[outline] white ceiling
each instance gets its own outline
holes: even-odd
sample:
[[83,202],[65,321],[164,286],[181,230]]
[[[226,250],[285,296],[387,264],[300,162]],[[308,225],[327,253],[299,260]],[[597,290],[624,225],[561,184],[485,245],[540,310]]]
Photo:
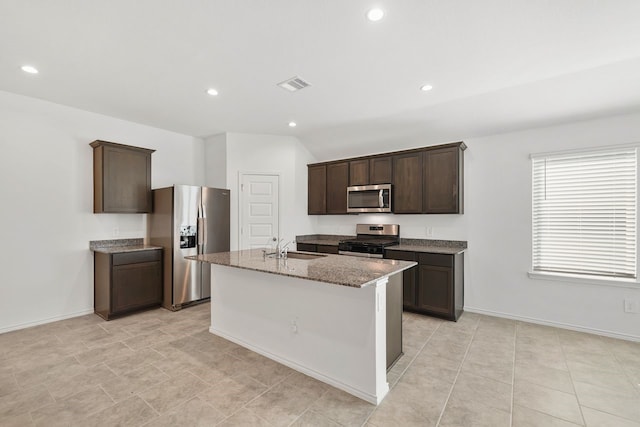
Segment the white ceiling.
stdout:
[[[371,0],[135,0],[0,0],[0,89],[191,135],[205,136],[227,131],[298,136],[320,160],[433,143],[585,118],[640,110],[640,1],[634,0]],[[286,92],[275,84],[297,74],[313,85],[297,93]],[[381,6],[387,13],[381,22],[371,23],[364,16],[371,6]],[[26,75],[19,68],[28,63],[41,70],[38,75]],[[419,87],[426,82],[435,86],[431,92],[420,92]],[[205,93],[212,86],[221,93],[215,98]],[[291,119],[299,124],[295,129],[286,126]]]

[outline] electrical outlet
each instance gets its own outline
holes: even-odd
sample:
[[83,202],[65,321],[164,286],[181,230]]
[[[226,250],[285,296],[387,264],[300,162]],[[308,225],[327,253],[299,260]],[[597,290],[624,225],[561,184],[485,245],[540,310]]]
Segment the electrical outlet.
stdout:
[[112,236],[114,237],[118,237],[119,235],[119,229],[118,227],[114,227],[112,231]]
[[292,333],[296,334],[298,333],[297,318],[296,320],[292,320],[290,325],[290,329]]
[[628,299],[624,299],[624,312],[629,313],[640,313],[640,308],[637,300]]
[[434,231],[433,227],[427,226],[426,229],[426,237],[433,237],[434,233]]

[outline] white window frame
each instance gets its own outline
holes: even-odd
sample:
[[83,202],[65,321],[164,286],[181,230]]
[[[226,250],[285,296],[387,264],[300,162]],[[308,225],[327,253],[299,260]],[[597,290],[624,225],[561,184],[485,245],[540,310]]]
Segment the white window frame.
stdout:
[[[602,285],[637,289],[640,285],[640,231],[638,227],[640,220],[640,212],[637,210],[640,202],[640,184],[638,180],[640,177],[640,144],[635,143],[633,144],[619,145],[552,152],[536,153],[530,155],[531,179],[531,198],[532,202],[531,209],[531,263],[528,277],[535,279]],[[631,148],[636,148],[636,207],[636,278],[626,278],[603,276],[598,276],[556,272],[534,271],[533,266],[533,248],[534,244],[533,213],[534,208],[533,199],[533,159],[547,157],[561,156],[575,154],[575,155],[592,153],[613,151],[621,149],[628,149]]]

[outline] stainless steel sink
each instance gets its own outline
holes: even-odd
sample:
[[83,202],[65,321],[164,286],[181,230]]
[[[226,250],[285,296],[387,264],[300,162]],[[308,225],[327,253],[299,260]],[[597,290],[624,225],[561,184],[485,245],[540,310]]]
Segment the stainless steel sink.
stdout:
[[328,255],[315,254],[299,252],[293,252],[291,251],[287,253],[287,258],[298,259],[309,260],[325,257]]

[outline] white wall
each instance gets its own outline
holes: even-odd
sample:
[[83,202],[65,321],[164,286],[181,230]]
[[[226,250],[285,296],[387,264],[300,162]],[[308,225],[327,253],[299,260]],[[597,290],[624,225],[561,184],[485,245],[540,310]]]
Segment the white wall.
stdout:
[[313,232],[316,219],[307,215],[307,164],[316,161],[297,138],[286,136],[227,133],[226,138],[227,168],[227,186],[231,191],[231,250],[237,249],[239,239],[238,230],[239,174],[263,172],[280,174],[279,202],[280,214],[280,237],[286,241],[294,239],[296,234],[308,234]]
[[466,288],[465,303],[469,308],[491,313],[555,323],[640,340],[640,314],[623,313],[623,298],[632,298],[640,301],[640,287],[633,289],[609,286],[529,279],[526,274],[531,265],[531,162],[529,157],[531,153],[606,146],[640,142],[640,113],[483,138],[469,141],[467,176],[465,181],[469,216],[468,220],[469,256],[472,280]]
[[226,159],[227,155],[226,148],[226,143],[227,137],[225,133],[208,137],[204,139],[204,163],[205,185],[210,187],[219,188],[227,188],[227,172]]
[[88,248],[89,240],[113,238],[114,227],[119,229],[119,238],[145,236],[146,216],[142,214],[93,214],[92,151],[89,142],[99,139],[158,150],[152,156],[152,187],[162,187],[178,183],[202,185],[204,181],[203,142],[199,139],[0,91],[0,204],[0,222],[3,226],[0,250],[0,332],[93,311],[93,257]]
[[640,314],[623,313],[623,300],[628,297],[640,302],[640,289],[529,279],[527,274],[531,264],[531,168],[529,156],[532,153],[640,142],[640,113],[480,138],[462,138],[469,147],[465,154],[465,215],[393,215],[319,216],[316,230],[321,233],[354,234],[356,223],[400,223],[402,237],[426,238],[426,226],[433,227],[433,239],[467,240],[469,248],[465,255],[465,305],[468,310],[585,330],[632,339],[640,340]]

